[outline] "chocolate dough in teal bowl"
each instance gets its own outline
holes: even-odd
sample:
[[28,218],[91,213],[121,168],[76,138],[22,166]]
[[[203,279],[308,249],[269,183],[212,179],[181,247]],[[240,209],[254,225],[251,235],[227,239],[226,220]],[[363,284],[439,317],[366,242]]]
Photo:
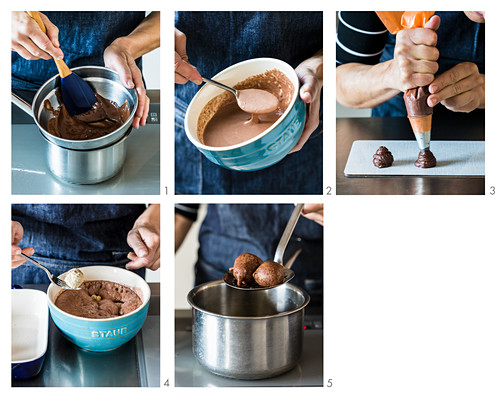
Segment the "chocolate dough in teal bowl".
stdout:
[[[139,307],[129,313],[108,318],[90,318],[77,316],[63,311],[56,305],[57,297],[63,289],[52,283],[49,287],[47,292],[50,314],[55,324],[66,338],[75,345],[88,351],[103,352],[114,350],[132,339],[141,329],[146,319],[148,310],[151,292],[149,286],[143,278],[128,270],[110,266],[89,266],[80,268],[84,275],[84,281],[105,281],[119,284],[133,290],[139,297],[142,303]],[[59,278],[64,279],[64,273]]]
[[[257,58],[240,62],[222,71],[211,79],[240,90],[250,88],[262,89],[271,92],[280,99],[280,106],[274,115],[260,115],[259,128],[264,130],[255,135],[241,134],[229,124],[224,130],[215,125],[218,118],[226,118],[225,107],[228,102],[235,101],[234,95],[213,85],[205,84],[192,99],[185,116],[185,131],[190,141],[212,162],[227,169],[242,171],[254,171],[266,168],[282,160],[298,142],[304,128],[306,115],[306,106],[299,96],[299,80],[293,68],[283,61],[271,58]],[[248,124],[253,115],[248,114],[247,122],[241,124]]]

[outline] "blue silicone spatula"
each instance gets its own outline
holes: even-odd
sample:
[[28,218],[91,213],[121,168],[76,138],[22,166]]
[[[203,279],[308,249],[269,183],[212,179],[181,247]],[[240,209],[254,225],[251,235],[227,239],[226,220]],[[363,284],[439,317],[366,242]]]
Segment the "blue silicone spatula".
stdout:
[[[92,89],[89,84],[76,74],[72,72],[63,60],[53,59],[56,65],[61,79],[61,90],[62,100],[66,108],[71,116],[79,115],[92,109],[93,105],[98,101]],[[44,33],[46,33],[46,28],[42,20],[38,11],[27,11],[28,15],[35,20]]]

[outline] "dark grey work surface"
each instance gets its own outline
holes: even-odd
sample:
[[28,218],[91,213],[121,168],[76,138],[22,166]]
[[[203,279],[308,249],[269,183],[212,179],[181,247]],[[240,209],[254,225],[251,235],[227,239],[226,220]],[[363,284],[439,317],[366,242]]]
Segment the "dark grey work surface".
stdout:
[[[423,177],[418,176],[376,177],[344,177],[344,170],[352,144],[356,140],[410,140],[414,138],[409,121],[406,117],[386,117],[382,118],[337,118],[336,157],[336,191],[337,195],[366,194],[456,194],[485,194],[485,178],[472,178],[431,176]],[[432,140],[462,140],[485,141],[485,129],[484,122],[471,121],[466,115],[457,115],[449,119],[434,119],[432,129]],[[415,156],[419,155],[417,148]]]
[[14,105],[12,107],[12,195],[43,195],[47,194],[92,195],[137,195],[141,194],[150,195],[160,194],[160,114],[159,91],[147,91],[152,101],[146,126],[134,129],[126,140],[127,153],[124,167],[118,174],[109,180],[98,184],[90,185],[78,185],[62,182],[54,177],[48,169],[45,157],[45,140],[42,136],[32,118]]
[[306,312],[305,323],[308,328],[304,332],[303,352],[301,359],[296,367],[284,374],[273,378],[260,380],[239,380],[218,376],[209,372],[197,361],[192,352],[191,311],[181,310],[176,310],[175,329],[175,387],[323,387],[323,329],[322,316],[315,314],[310,314]]
[[[49,326],[49,339],[47,351],[42,370],[37,376],[26,380],[12,380],[12,387],[142,387],[151,386],[158,387],[160,383],[159,369],[160,365],[160,308],[159,283],[150,283],[152,294],[147,318],[140,332],[130,341],[114,351],[101,353],[82,350],[74,345],[66,339],[50,319]],[[25,284],[24,288],[38,289],[46,292],[48,285],[31,285]]]

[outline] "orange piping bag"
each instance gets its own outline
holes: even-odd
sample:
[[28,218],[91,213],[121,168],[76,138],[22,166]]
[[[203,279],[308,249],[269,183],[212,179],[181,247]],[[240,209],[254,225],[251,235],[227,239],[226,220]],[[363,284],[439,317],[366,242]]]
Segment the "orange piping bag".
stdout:
[[376,13],[380,19],[384,24],[390,33],[395,34],[403,29],[412,28],[423,28],[430,18],[434,15],[435,11],[376,11]]

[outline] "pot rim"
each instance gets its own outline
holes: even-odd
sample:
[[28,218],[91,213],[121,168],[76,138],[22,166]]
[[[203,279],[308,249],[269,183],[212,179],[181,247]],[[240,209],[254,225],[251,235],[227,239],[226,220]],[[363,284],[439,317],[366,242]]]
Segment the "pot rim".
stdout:
[[[290,103],[284,113],[267,129],[258,135],[248,140],[231,146],[215,147],[206,145],[196,140],[192,136],[191,132],[188,133],[187,124],[187,119],[185,116],[184,129],[190,141],[198,148],[214,152],[221,152],[230,151],[244,147],[249,144],[258,141],[280,125],[292,110],[296,102],[301,101],[299,94],[300,83],[294,69],[289,64],[282,60],[270,57],[263,57],[261,58],[254,58],[245,60],[232,65],[217,73],[217,74],[211,78],[215,80],[222,74],[237,68],[244,64],[269,60],[281,63],[286,69],[290,68],[294,73],[292,83],[294,86],[294,92]],[[191,101],[186,111],[186,116],[188,115],[192,107],[194,100],[206,87],[212,85],[206,84],[197,92]]]
[[[99,141],[104,141],[121,130],[121,129],[127,125],[131,125],[138,106],[138,96],[137,91],[134,87],[133,91],[135,96],[135,101],[133,110],[130,110],[130,114],[126,121],[119,127],[113,131],[103,136],[97,138],[84,140],[71,140],[58,137],[52,134],[42,127],[38,119],[39,109],[35,110],[33,108],[33,104],[35,103],[43,89],[59,77],[59,73],[50,78],[39,88],[34,97],[31,105],[32,109],[32,116],[41,133],[46,139],[55,143],[60,142],[70,146],[76,144],[85,143],[85,146],[90,146],[96,143],[96,147],[89,147],[92,148],[98,148]],[[85,69],[104,70],[117,76],[119,84],[127,90],[131,90],[121,84],[119,74],[115,71],[109,68],[101,66],[78,66],[80,67],[70,68],[72,72],[77,72],[80,70]]]
[[81,153],[92,152],[102,150],[104,150],[109,147],[113,147],[120,144],[126,140],[129,136],[133,129],[131,125],[129,127],[123,136],[119,137],[116,141],[106,144],[101,147],[91,148],[85,148],[81,149],[77,148],[70,148],[62,146],[50,140],[42,134],[42,136],[46,143],[56,146],[58,148],[69,151],[73,151]]
[[[88,322],[93,322],[102,323],[124,319],[138,313],[147,306],[149,306],[150,299],[151,295],[151,291],[148,283],[141,277],[137,275],[129,270],[123,269],[119,269],[135,275],[140,279],[143,280],[147,289],[146,292],[143,292],[144,299],[142,304],[138,308],[131,312],[124,315],[114,317],[98,319],[81,317],[73,315],[64,311],[56,306],[54,300],[53,301],[49,294],[49,290],[56,285],[51,282],[48,288],[46,293],[50,308],[52,308],[56,311],[72,319],[77,320]],[[115,268],[117,267],[102,265],[93,265],[89,266],[78,267],[80,269],[99,267],[108,267]],[[133,288],[125,284],[119,283],[129,288],[134,289]],[[60,277],[68,272],[66,272],[57,277]],[[53,298],[57,298],[57,293]],[[90,281],[96,281],[94,280],[87,280]]]
[[[305,290],[292,284],[287,283],[271,289],[277,289],[284,286],[290,287],[291,289],[299,292],[304,297],[304,303],[295,309],[282,312],[273,315],[259,316],[239,316],[223,315],[203,309],[194,303],[194,296],[199,292],[209,288],[209,287],[217,285],[227,285],[223,280],[217,280],[201,284],[195,287],[188,293],[187,298],[188,303],[192,306],[193,310],[195,309],[203,313],[226,319],[249,320],[264,320],[285,317],[303,310],[310,302],[310,296]],[[229,287],[231,289],[235,289],[230,287]]]

